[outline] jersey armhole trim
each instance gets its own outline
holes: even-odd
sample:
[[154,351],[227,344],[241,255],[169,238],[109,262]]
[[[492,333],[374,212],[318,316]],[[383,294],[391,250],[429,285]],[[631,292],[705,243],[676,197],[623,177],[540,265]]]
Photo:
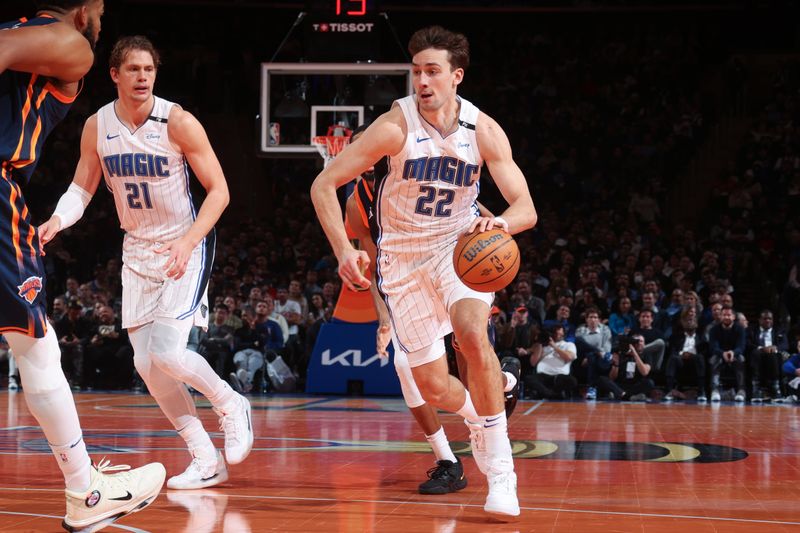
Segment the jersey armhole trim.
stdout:
[[72,104],[81,92],[84,84],[82,79],[78,82],[79,84],[78,89],[75,95],[70,97],[62,93],[53,83],[49,81],[45,84],[44,89],[60,102],[64,104]]

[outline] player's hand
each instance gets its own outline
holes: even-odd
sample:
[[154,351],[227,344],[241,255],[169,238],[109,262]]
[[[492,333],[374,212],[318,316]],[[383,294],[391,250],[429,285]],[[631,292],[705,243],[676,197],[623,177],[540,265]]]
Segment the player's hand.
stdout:
[[167,260],[163,267],[166,272],[166,276],[178,280],[185,274],[188,263],[194,248],[190,242],[184,238],[179,238],[163,245],[154,251],[159,254],[168,254]]
[[347,287],[354,291],[367,289],[370,285],[370,282],[364,275],[370,262],[368,254],[364,251],[355,249],[351,247],[342,252],[340,257],[337,257],[339,263],[338,272],[340,277]]
[[391,338],[391,325],[388,323],[383,323],[379,325],[376,335],[376,353],[382,358],[388,358],[389,354],[387,348]]
[[508,233],[508,223],[503,219],[499,217],[477,217],[471,224],[467,233],[471,233],[478,229],[482,232],[496,228],[499,228]]
[[57,216],[52,216],[49,220],[38,227],[39,240],[42,247],[51,241],[57,235],[61,228],[61,219]]

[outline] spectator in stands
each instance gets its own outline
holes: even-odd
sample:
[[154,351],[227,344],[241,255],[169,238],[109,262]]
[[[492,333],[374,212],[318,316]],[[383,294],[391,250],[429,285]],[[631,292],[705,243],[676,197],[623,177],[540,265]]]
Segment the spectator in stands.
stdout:
[[641,335],[633,333],[629,337],[629,342],[623,342],[616,346],[611,356],[611,368],[607,376],[599,376],[597,383],[598,392],[601,396],[611,393],[616,400],[645,401],[655,386],[653,380],[649,378],[651,366],[641,358],[641,351],[644,347],[644,339]]
[[710,332],[712,328],[720,324],[722,315],[723,306],[720,302],[716,302],[711,304],[710,308],[710,322],[706,322],[704,325],[701,321],[701,327],[703,330],[703,334],[706,339],[710,341]]
[[304,375],[305,370],[304,359],[304,351],[301,342],[301,332],[299,326],[304,325],[305,317],[299,304],[295,301],[287,299],[289,295],[287,286],[280,286],[277,290],[276,299],[274,302],[275,312],[283,316],[288,324],[288,337],[285,344],[284,353],[284,357],[285,361],[290,367],[296,376]]
[[300,313],[301,317],[307,317],[309,310],[309,305],[307,299],[303,293],[303,289],[300,280],[293,280],[289,283],[287,300],[297,302],[301,309]]
[[[654,373],[658,373],[662,368],[664,356],[666,349],[666,343],[664,339],[664,333],[659,329],[655,328],[653,324],[654,318],[652,309],[644,308],[639,313],[637,320],[638,324],[633,328],[632,332],[641,336],[645,340],[645,344],[639,351],[642,358],[650,365],[651,369]],[[654,294],[650,292],[648,294]]]
[[721,374],[723,370],[731,370],[735,377],[736,387],[735,402],[745,402],[745,364],[746,332],[741,326],[735,323],[735,313],[731,307],[726,306],[722,308],[720,324],[714,325],[709,332],[709,340],[711,376],[711,401],[716,402],[720,401]]
[[577,391],[577,381],[570,373],[570,366],[577,356],[575,344],[564,339],[564,329],[560,324],[547,331],[547,335],[544,343],[537,343],[537,349],[533,350],[530,357],[530,365],[533,370],[525,376],[526,388],[535,392],[540,397],[550,399],[571,399]]
[[[523,362],[528,360],[532,352],[534,344],[541,330],[541,326],[536,321],[531,319],[529,309],[523,305],[519,305],[513,312],[510,320],[504,325],[500,323],[496,323],[496,350],[501,357],[512,356],[519,358]],[[527,367],[523,363],[523,368]]]
[[319,320],[328,320],[332,313],[332,309],[325,307],[325,302],[321,292],[316,292],[311,296],[309,310],[307,317],[306,324],[307,329]]
[[612,334],[607,325],[601,323],[599,310],[595,306],[586,310],[586,323],[576,330],[576,340],[577,360],[586,373],[588,387],[586,399],[593,400],[597,398],[596,380],[598,375],[606,372],[610,369],[611,361],[611,346]]
[[201,338],[200,345],[201,349],[199,353],[203,355],[219,376],[224,378],[228,375],[226,370],[231,363],[234,338],[234,332],[230,326],[226,325],[230,313],[227,307],[223,304],[218,304],[214,310],[213,322],[209,326],[207,332]]
[[788,358],[784,363],[782,369],[787,382],[787,390],[790,396],[795,403],[800,403],[800,341],[799,339],[795,347],[795,353]]
[[52,312],[49,320],[53,323],[60,321],[66,313],[67,309],[66,301],[63,296],[58,296],[54,298],[53,303]]
[[229,295],[223,299],[223,303],[229,311],[228,319],[225,324],[229,326],[234,332],[243,326],[243,322],[240,316],[240,311],[236,303],[236,300],[233,296]]
[[85,350],[84,373],[84,382],[87,387],[117,388],[128,388],[132,385],[133,367],[133,350],[128,339],[127,332],[122,329],[120,321],[118,320],[112,307],[105,305],[99,310],[97,323],[91,329]]
[[256,316],[254,310],[248,309],[242,313],[243,325],[234,332],[234,351],[233,360],[236,370],[230,374],[230,381],[244,393],[249,393],[253,388],[253,379],[257,371],[262,369],[264,365],[264,349],[262,335],[256,330]]
[[82,316],[83,306],[76,298],[69,302],[66,314],[61,320],[54,324],[55,331],[58,338],[61,351],[61,358],[62,366],[73,388],[80,388],[84,386],[84,352],[85,346],[88,341],[92,326],[90,322]]
[[782,397],[780,386],[781,369],[784,359],[784,355],[788,355],[788,340],[786,332],[779,328],[774,328],[772,311],[764,308],[759,315],[759,322],[748,330],[747,339],[747,355],[752,383],[751,401],[759,401],[763,400],[762,388],[766,388],[766,384],[769,383],[772,399],[778,399]]
[[546,328],[551,329],[555,326],[558,325],[564,328],[564,339],[565,341],[574,343],[575,339],[576,325],[571,319],[571,311],[569,306],[565,305],[562,305],[557,308],[556,314],[554,319],[545,321],[544,326]]
[[532,293],[530,282],[523,280],[517,282],[515,289],[515,293],[519,295],[522,299],[522,305],[528,308],[531,314],[529,320],[536,320],[539,325],[543,324],[545,317],[545,305],[543,300]]
[[613,335],[616,336],[622,334],[629,334],[633,328],[635,323],[635,318],[632,309],[632,303],[630,298],[625,296],[618,299],[618,309],[610,315],[608,325]]
[[279,325],[281,332],[280,347],[282,350],[289,337],[289,327],[285,318],[275,311],[274,301],[272,297],[268,295],[266,295],[263,300],[256,305],[256,324],[263,324],[267,319],[271,320]]
[[697,313],[694,307],[688,307],[681,313],[680,322],[680,327],[671,337],[669,343],[669,354],[666,367],[666,381],[668,393],[665,397],[666,402],[676,399],[686,399],[685,394],[679,390],[677,377],[679,370],[686,366],[693,370],[697,391],[697,401],[702,403],[708,401],[705,390],[706,360],[708,353],[708,344],[702,335],[698,333]]

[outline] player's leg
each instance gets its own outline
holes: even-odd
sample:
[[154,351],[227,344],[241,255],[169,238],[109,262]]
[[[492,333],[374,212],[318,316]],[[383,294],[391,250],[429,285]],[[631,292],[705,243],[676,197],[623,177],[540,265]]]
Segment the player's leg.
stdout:
[[503,386],[499,362],[489,341],[485,325],[488,308],[487,302],[477,297],[466,296],[455,300],[449,308],[454,331],[469,368],[469,387],[479,418],[470,426],[473,445],[473,454],[477,456],[485,454],[485,471],[489,484],[489,492],[484,509],[490,513],[515,516],[520,513],[516,492],[516,477],[514,470],[511,446],[508,436],[506,413],[504,409]]
[[154,365],[173,378],[187,384],[205,396],[221,418],[222,429],[225,433],[225,456],[229,464],[238,464],[246,458],[253,445],[253,435],[250,402],[244,397],[234,391],[211,367],[204,357],[186,348],[189,331],[193,325],[192,318],[181,319],[157,317],[152,324],[147,347],[147,352]]
[[399,347],[394,338],[394,364],[399,378],[404,399],[412,414],[424,433],[426,439],[431,446],[437,461],[437,466],[428,471],[428,480],[419,485],[419,492],[423,494],[443,494],[460,490],[466,487],[467,483],[461,462],[453,453],[436,409],[424,400],[413,378],[406,354]]
[[[500,361],[501,367],[504,397],[504,406],[507,418],[511,416],[516,406],[519,396],[519,385],[521,370],[521,364],[518,358],[511,356],[507,356]],[[468,388],[469,380],[469,368],[455,336],[452,336],[452,344],[455,354],[460,381]]]
[[134,366],[164,414],[186,443],[192,459],[187,469],[179,475],[171,477],[167,482],[168,487],[174,489],[196,489],[210,487],[224,482],[229,478],[224,460],[213,444],[197,415],[195,403],[184,384],[170,376],[153,363],[148,352],[152,323],[129,329],[129,338],[134,350]]
[[[37,339],[17,333],[5,333],[6,338],[16,357],[27,405],[41,427],[61,469],[65,479],[67,508],[64,524],[69,530],[109,523],[123,516],[140,510],[153,501],[160,491],[165,477],[164,467],[159,463],[153,463],[130,471],[127,476],[108,475],[103,472],[109,470],[107,461],[93,468],[82,437],[81,428],[72,394],[60,364],[60,352],[54,330],[50,327],[44,337]],[[117,495],[124,496],[130,494],[129,500],[114,499]]]

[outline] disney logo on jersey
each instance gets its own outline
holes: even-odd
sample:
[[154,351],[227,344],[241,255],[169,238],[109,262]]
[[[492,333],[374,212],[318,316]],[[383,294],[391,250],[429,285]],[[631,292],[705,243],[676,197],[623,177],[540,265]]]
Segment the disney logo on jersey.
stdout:
[[145,139],[148,140],[156,140],[160,139],[161,135],[156,133],[148,133],[145,135]]
[[37,276],[31,276],[25,280],[22,284],[18,286],[18,295],[22,298],[26,300],[29,304],[33,304],[34,301],[43,288],[42,278]]
[[169,159],[165,156],[157,156],[152,154],[140,153],[124,153],[122,154],[115,154],[103,157],[103,163],[108,177],[130,177],[134,176],[145,177],[169,177]]
[[479,166],[450,156],[427,156],[414,159],[406,160],[403,169],[402,177],[407,180],[426,181],[440,181],[462,187],[471,187],[479,178]]

